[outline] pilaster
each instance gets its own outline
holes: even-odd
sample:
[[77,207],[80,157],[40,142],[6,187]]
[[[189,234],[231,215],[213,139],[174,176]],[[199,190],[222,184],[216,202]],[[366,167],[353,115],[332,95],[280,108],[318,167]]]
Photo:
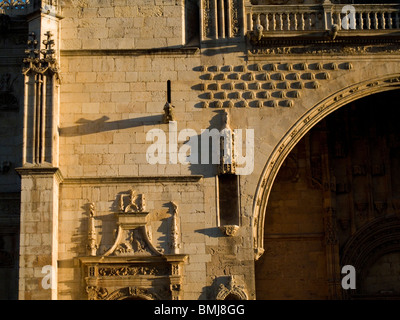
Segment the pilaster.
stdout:
[[58,1],[43,1],[34,1],[26,6],[27,13],[26,17],[29,27],[29,34],[25,58],[23,62],[22,72],[24,76],[24,98],[22,167],[15,169],[21,177],[21,216],[19,288],[19,300],[57,300],[57,268],[58,246],[58,211],[59,187],[62,180],[62,175],[58,168],[58,158],[59,90],[58,64],[59,60],[59,23],[60,19]]

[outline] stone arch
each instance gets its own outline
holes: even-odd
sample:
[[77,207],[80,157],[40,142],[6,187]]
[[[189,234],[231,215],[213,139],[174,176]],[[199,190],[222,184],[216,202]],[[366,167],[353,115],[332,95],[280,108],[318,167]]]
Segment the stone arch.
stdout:
[[257,185],[256,193],[253,202],[252,217],[253,237],[255,260],[258,260],[264,252],[264,228],[266,209],[271,190],[278,172],[289,153],[311,128],[324,118],[341,107],[346,105],[351,102],[370,95],[377,93],[398,89],[400,88],[400,74],[394,74],[368,80],[351,85],[338,91],[322,100],[304,114],[286,133],[277,145],[271,154],[263,170]]
[[396,252],[400,252],[400,217],[396,216],[384,217],[373,221],[364,226],[353,235],[346,244],[343,250],[343,254],[341,260],[341,265],[351,265],[356,269],[357,291],[349,290],[343,290],[343,296],[349,298],[355,295],[360,294],[363,288],[359,284],[363,282],[369,269],[378,259],[387,254]]
[[159,300],[160,298],[156,295],[148,290],[142,288],[132,287],[126,287],[117,290],[108,295],[105,299],[106,300]]
[[216,296],[216,300],[248,300],[248,296],[244,287],[244,286],[238,284],[234,276],[230,276],[229,279],[228,285],[226,287],[224,284],[220,284],[219,289]]

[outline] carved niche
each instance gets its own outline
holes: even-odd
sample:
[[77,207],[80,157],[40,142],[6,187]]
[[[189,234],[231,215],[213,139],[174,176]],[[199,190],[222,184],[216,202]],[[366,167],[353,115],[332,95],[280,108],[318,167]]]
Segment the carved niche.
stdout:
[[142,299],[180,300],[182,293],[182,267],[188,255],[179,254],[180,242],[180,229],[178,217],[178,204],[171,202],[171,214],[173,222],[171,228],[171,250],[168,254],[156,249],[151,240],[151,234],[148,229],[149,223],[149,213],[146,209],[145,196],[141,194],[136,194],[135,190],[130,190],[128,195],[124,194],[119,197],[118,211],[114,213],[118,228],[114,244],[103,255],[97,255],[96,231],[94,226],[95,212],[95,204],[89,204],[88,242],[87,248],[89,256],[79,258],[85,279],[88,300]]

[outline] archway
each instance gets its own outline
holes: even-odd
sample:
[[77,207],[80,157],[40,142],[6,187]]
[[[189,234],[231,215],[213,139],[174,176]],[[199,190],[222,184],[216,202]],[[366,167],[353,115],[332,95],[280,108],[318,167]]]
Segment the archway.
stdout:
[[[396,89],[398,76],[361,84],[336,94],[312,110],[294,126],[271,157],[266,169],[269,175],[263,177],[259,188],[264,190],[255,207],[266,211],[254,217],[256,258],[261,258],[256,264],[256,280],[257,298],[299,299],[360,298],[373,295],[382,296],[379,292],[372,292],[376,286],[372,284],[383,265],[398,258],[394,245],[388,252],[381,250],[373,260],[357,265],[357,274],[364,274],[357,283],[359,290],[354,292],[342,291],[340,284],[340,268],[345,261],[359,261],[349,253],[348,244],[356,242],[357,232],[367,223],[376,233],[379,228],[378,219],[391,219],[398,214],[400,193],[395,177],[399,177],[400,159],[396,140],[400,135],[395,118],[396,110],[392,105],[400,96],[398,91],[378,93]],[[391,241],[400,241],[400,237],[393,232],[389,240],[381,237],[381,247],[388,247]],[[397,289],[381,288],[381,292],[390,292],[395,295]],[[365,244],[366,248],[370,248],[371,241]],[[267,241],[264,256],[264,238]],[[370,292],[361,292],[368,287]],[[263,286],[271,289],[262,290]],[[370,252],[365,248],[364,254]]]

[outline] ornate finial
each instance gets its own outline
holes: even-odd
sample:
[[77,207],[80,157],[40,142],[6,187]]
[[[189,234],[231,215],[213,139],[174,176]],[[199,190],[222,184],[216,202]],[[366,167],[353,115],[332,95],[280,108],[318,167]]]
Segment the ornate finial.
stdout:
[[43,55],[45,61],[54,61],[55,59],[54,54],[55,56],[55,51],[53,48],[55,45],[55,43],[53,39],[52,40],[53,34],[49,31],[45,33],[45,35],[47,39],[43,40],[43,43],[45,47],[45,49],[41,50],[41,52]]
[[45,33],[46,38],[43,42],[45,49],[39,50],[39,42],[36,37],[35,33],[29,33],[27,44],[28,47],[25,51],[26,57],[23,61],[25,65],[23,69],[23,73],[25,74],[31,71],[39,74],[43,74],[49,71],[53,74],[59,79],[58,74],[59,72],[54,48],[55,44],[54,40],[52,38],[53,34],[50,32]]

